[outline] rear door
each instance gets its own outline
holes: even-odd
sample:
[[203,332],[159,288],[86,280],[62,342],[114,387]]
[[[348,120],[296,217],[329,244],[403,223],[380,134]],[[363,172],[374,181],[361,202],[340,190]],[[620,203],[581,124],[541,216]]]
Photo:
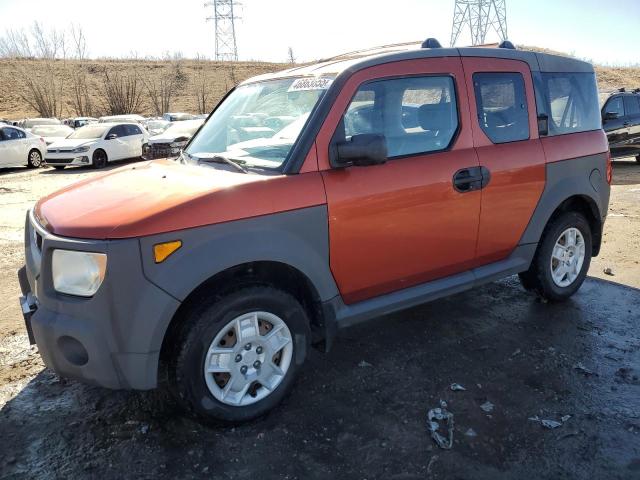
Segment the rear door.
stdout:
[[632,94],[623,96],[626,115],[624,123],[628,129],[628,133],[627,144],[631,155],[640,155],[640,95]]
[[[624,101],[622,94],[609,98],[602,109],[603,119],[603,128],[606,133],[611,153],[613,157],[618,157],[626,155],[626,145],[629,131],[625,115]],[[613,118],[606,118],[610,116]]]
[[[468,104],[461,61],[456,57],[396,62],[368,68],[355,73],[343,87],[317,138],[318,163],[323,175],[329,211],[330,259],[331,268],[344,301],[349,304],[467,270],[473,266],[480,206],[480,190],[463,187],[459,190],[452,184],[457,172],[478,169],[478,160],[472,144]],[[385,135],[388,146],[389,161],[382,165],[340,168],[330,168],[329,153],[339,141],[349,141],[352,136],[367,133]]]
[[490,177],[489,183],[482,189],[482,202],[476,255],[479,264],[491,263],[507,258],[517,245],[535,209],[545,184],[545,156],[538,136],[533,84],[530,70],[527,63],[515,60],[470,57],[462,59],[464,67],[471,106],[473,139],[480,165],[488,170]]
[[3,130],[3,139],[2,158],[0,158],[0,162],[4,166],[8,166],[27,165],[28,148],[24,145],[24,140],[26,137],[25,133],[17,129],[9,127],[5,127]]

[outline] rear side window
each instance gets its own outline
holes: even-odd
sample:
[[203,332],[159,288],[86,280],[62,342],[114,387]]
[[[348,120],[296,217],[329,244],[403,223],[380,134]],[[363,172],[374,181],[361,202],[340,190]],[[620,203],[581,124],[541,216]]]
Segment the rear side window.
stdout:
[[343,118],[344,136],[347,141],[352,135],[372,133],[384,135],[387,143],[389,158],[399,157],[444,150],[449,147],[458,128],[458,117],[454,82],[450,76],[425,76],[375,81],[362,85],[353,98]]
[[473,78],[479,124],[486,135],[494,143],[503,143],[526,140],[529,138],[529,126],[528,109],[523,76],[518,73],[475,73]]
[[623,100],[621,96],[618,96],[608,100],[604,108],[604,113],[615,113],[620,117],[624,116],[624,111]]
[[627,116],[628,115],[636,115],[640,113],[640,97],[629,95],[624,97],[624,103]]
[[[595,74],[589,73],[540,73],[541,82],[536,82],[536,88],[540,90],[543,105],[538,105],[539,113],[546,113],[549,118],[549,136],[601,129],[601,120]],[[622,100],[619,106],[622,110]]]
[[26,137],[25,133],[19,130],[11,128],[5,128],[4,130],[3,128],[4,138],[6,140],[13,140],[26,138]]

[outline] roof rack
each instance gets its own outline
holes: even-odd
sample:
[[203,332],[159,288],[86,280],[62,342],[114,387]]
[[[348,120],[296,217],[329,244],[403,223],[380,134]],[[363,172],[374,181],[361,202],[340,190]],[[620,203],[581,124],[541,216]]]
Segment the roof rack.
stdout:
[[422,48],[442,48],[442,46],[438,40],[430,37],[425,40],[421,45]]
[[498,48],[509,49],[515,50],[516,48],[512,42],[508,40],[503,40],[498,46]]

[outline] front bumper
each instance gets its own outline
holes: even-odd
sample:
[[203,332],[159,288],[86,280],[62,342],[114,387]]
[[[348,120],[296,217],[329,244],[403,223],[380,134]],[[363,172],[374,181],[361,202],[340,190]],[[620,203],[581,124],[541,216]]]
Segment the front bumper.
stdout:
[[88,165],[92,164],[91,158],[86,154],[75,154],[70,153],[66,154],[55,155],[47,154],[45,157],[45,164],[53,166],[64,165]]
[[[179,305],[178,301],[147,280],[142,272],[139,241],[135,239],[111,241],[91,241],[58,237],[44,230],[29,212],[25,233],[25,249],[26,265],[18,273],[22,294],[21,305],[30,337],[37,345],[45,365],[63,376],[112,389],[150,389],[156,387],[159,356],[165,331]],[[97,293],[92,298],[82,298],[58,293],[53,288],[50,266],[52,251],[57,248],[106,253],[108,257],[107,270],[104,281]]]

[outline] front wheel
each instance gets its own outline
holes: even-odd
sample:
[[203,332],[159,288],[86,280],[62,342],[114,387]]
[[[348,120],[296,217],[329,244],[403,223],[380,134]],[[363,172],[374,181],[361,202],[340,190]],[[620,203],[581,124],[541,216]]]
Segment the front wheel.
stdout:
[[592,253],[592,242],[590,225],[582,214],[575,212],[567,212],[551,220],[546,227],[529,270],[519,274],[522,284],[526,289],[534,291],[547,300],[556,301],[562,301],[573,295],[581,286],[586,276],[590,264]]
[[41,154],[38,150],[34,149],[29,152],[27,161],[28,160],[27,164],[28,168],[38,168],[42,166],[42,156]]
[[106,167],[108,161],[106,152],[102,150],[98,149],[94,153],[92,157],[92,163],[94,168],[97,169],[101,169],[105,167]]
[[310,337],[308,318],[304,309],[293,296],[271,287],[258,286],[243,288],[220,299],[208,301],[188,314],[175,342],[176,348],[169,361],[169,387],[186,410],[202,418],[234,423],[245,421],[261,416],[279,404],[293,386],[294,379],[305,359]]

